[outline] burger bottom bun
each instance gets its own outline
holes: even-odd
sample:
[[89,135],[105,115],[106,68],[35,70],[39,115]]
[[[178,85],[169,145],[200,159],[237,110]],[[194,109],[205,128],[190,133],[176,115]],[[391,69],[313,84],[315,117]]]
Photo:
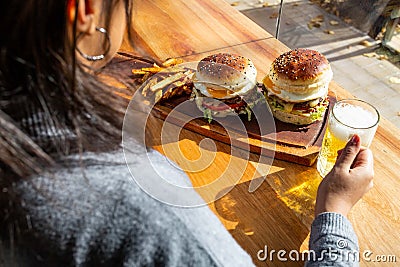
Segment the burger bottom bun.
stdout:
[[280,121],[297,125],[308,125],[313,123],[316,121],[322,120],[323,119],[323,115],[322,117],[317,119],[313,119],[310,117],[303,116],[285,112],[281,110],[275,110],[271,109],[273,116]]

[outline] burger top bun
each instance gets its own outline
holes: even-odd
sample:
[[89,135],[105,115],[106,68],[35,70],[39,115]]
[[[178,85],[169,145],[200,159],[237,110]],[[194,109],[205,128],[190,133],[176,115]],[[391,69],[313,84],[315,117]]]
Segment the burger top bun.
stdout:
[[308,49],[295,49],[282,54],[272,62],[268,77],[270,81],[264,81],[265,86],[278,96],[280,96],[282,89],[289,97],[291,94],[308,95],[326,95],[329,83],[331,81],[333,74],[329,62],[323,55],[316,51]]
[[228,53],[218,53],[206,57],[201,60],[197,66],[195,87],[197,87],[202,84],[214,90],[226,90],[235,95],[243,93],[253,88],[256,84],[257,71],[252,61],[249,59],[242,56]]

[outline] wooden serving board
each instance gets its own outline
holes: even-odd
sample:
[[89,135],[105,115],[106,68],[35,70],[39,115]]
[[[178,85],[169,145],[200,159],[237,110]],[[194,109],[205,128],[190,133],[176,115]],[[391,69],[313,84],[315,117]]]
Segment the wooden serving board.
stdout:
[[[268,156],[274,156],[279,159],[297,163],[302,165],[311,166],[315,161],[322,143],[323,136],[325,131],[328,112],[325,115],[324,120],[305,126],[299,126],[282,122],[278,120],[274,119],[275,127],[271,124],[262,126],[269,128],[263,130],[261,135],[258,120],[253,116],[249,122],[246,115],[240,115],[240,121],[235,117],[228,116],[224,118],[220,118],[210,123],[205,119],[202,118],[203,114],[196,106],[195,101],[189,101],[189,96],[182,96],[154,106],[153,112],[157,117],[215,140],[245,149],[250,149],[251,152]],[[334,96],[330,96],[330,108],[336,100]],[[259,105],[254,108],[262,108]]]
[[[314,163],[317,158],[321,145],[326,126],[325,124],[328,112],[325,113],[324,120],[305,126],[299,126],[282,122],[278,120],[274,119],[273,123],[269,124],[264,123],[260,124],[254,116],[249,122],[246,115],[240,115],[240,121],[234,116],[229,116],[225,118],[218,118],[218,122],[214,121],[210,123],[203,118],[203,114],[197,107],[194,101],[188,101],[190,96],[183,96],[178,98],[172,98],[153,107],[152,114],[161,119],[169,122],[212,139],[259,154],[303,165],[310,166]],[[107,67],[104,72],[107,77],[114,77],[116,72],[124,76],[131,76],[132,80],[137,83],[138,79],[131,75],[132,68],[137,68],[149,66],[149,63],[126,57],[130,54],[121,53]],[[330,102],[329,109],[337,101],[333,94],[329,95]],[[259,124],[264,126],[263,131],[260,131]],[[257,112],[258,115],[266,111],[265,107],[262,112]],[[128,94],[124,97],[128,98],[132,95]],[[267,119],[273,116],[268,114]],[[261,107],[256,106],[255,110]],[[108,82],[112,85],[112,80]]]

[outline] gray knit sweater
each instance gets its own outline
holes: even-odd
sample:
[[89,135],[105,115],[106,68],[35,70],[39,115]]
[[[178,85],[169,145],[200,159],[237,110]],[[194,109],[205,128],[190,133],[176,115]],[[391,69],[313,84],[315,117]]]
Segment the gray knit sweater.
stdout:
[[[17,250],[17,259],[9,259],[7,248],[1,248],[0,265],[12,261],[20,266],[253,266],[253,262],[247,253],[242,250],[207,206],[196,208],[179,208],[160,203],[143,192],[133,180],[125,163],[122,151],[112,153],[94,154],[86,153],[82,159],[71,158],[71,162],[78,162],[69,167],[58,171],[53,175],[44,175],[21,182],[15,186],[22,199],[21,208],[25,214],[32,233],[26,237],[27,241],[24,247]],[[320,253],[324,248],[336,245],[338,239],[346,239],[348,249],[357,248],[357,241],[350,224],[345,218],[336,214],[323,214],[316,219],[313,225],[309,247]],[[151,152],[150,156],[154,158],[160,171],[179,184],[191,184],[182,171],[169,167],[167,161],[159,153]],[[315,261],[307,264],[314,266],[322,264]],[[200,197],[194,193],[193,197]]]
[[[58,171],[53,175],[44,175],[40,177],[33,177],[27,181],[20,182],[16,187],[22,198],[22,206],[35,235],[29,237],[27,246],[35,249],[27,252],[19,253],[18,258],[22,266],[66,266],[225,266],[253,266],[251,258],[235,241],[207,206],[189,209],[169,206],[155,200],[142,191],[133,180],[127,167],[122,150],[111,153],[96,154],[86,153],[82,159],[71,157],[72,166]],[[181,170],[170,167],[165,158],[156,152],[148,153],[157,164],[159,172],[180,184],[191,183]],[[195,193],[194,197],[200,197]]]
[[359,261],[360,257],[357,237],[350,222],[342,215],[335,213],[321,213],[314,221],[312,225],[309,243],[309,250],[314,252],[309,254],[309,260],[306,264],[306,266],[359,266]]

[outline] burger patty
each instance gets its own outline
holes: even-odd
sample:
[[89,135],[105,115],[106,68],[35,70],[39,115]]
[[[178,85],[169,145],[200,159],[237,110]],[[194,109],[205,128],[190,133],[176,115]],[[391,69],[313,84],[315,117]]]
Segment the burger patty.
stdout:
[[234,96],[236,97],[225,99],[220,99],[220,101],[221,101],[228,105],[231,104],[236,104],[240,102],[243,102],[242,98],[239,96]]
[[311,117],[317,120],[322,118],[326,110],[329,105],[329,101],[328,98],[321,98],[301,103],[292,103],[284,101],[273,95],[269,95],[271,96],[266,96],[267,101],[272,110],[280,110],[292,114],[308,117]]
[[241,111],[245,109],[250,104],[256,102],[259,97],[260,97],[256,90],[251,90],[248,94],[241,96],[235,96],[231,98],[223,99],[216,99],[208,97],[203,94],[198,90],[195,87],[194,90],[196,90],[196,96],[194,97],[202,97],[203,99],[202,106],[208,108],[218,111],[224,110],[230,108],[236,111]]
[[314,99],[303,102],[292,102],[286,101],[272,94],[268,93],[268,91],[263,85],[263,88],[264,94],[269,103],[273,105],[275,107],[284,110],[289,113],[293,111],[300,111],[303,113],[308,113],[312,112],[318,107],[324,106],[327,107],[330,101],[326,98],[328,97]]
[[273,95],[267,96],[272,99],[282,106],[283,106],[286,111],[290,112],[293,110],[302,110],[307,111],[314,108],[324,101],[326,99],[324,98],[319,98],[311,100],[305,102],[297,103],[293,103],[285,101],[276,96]]

